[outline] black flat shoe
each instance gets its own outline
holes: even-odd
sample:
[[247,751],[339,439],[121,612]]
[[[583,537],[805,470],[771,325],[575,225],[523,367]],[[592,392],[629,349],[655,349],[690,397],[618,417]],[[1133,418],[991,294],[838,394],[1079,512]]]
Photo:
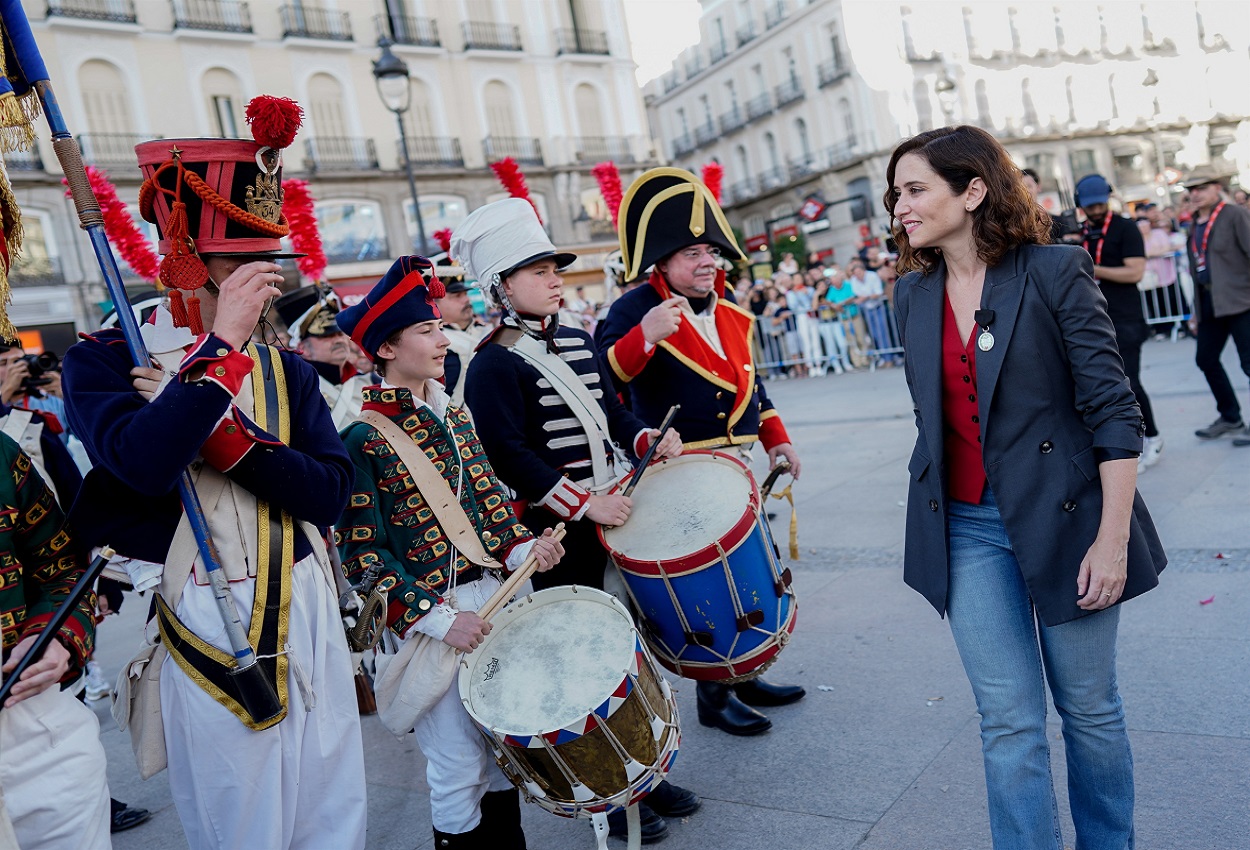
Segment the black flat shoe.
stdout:
[[[645,803],[638,803],[640,818],[641,844],[652,844],[661,841],[667,836],[669,829],[667,822]],[[625,811],[617,811],[608,815],[609,835],[620,838],[628,838],[628,826]]]
[[769,718],[748,706],[736,697],[731,686],[717,683],[701,682],[697,686],[697,712],[699,722],[703,725],[720,729],[730,734],[740,736],[753,736],[768,731],[773,724]]
[[645,800],[648,807],[658,814],[665,817],[684,817],[692,814],[701,807],[701,799],[693,792],[675,785],[665,780],[657,785],[647,796]]
[[152,814],[149,810],[132,807],[119,803],[120,808],[114,807],[111,816],[110,829],[111,833],[118,833],[135,827],[151,819]]
[[744,703],[751,706],[770,707],[789,705],[802,699],[806,692],[802,686],[794,685],[781,685],[769,683],[759,678],[733,685],[736,696]]

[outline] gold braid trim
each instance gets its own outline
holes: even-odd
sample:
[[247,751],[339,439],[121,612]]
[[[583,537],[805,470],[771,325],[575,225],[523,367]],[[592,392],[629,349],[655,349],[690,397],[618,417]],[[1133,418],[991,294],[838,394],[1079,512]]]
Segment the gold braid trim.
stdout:
[[9,263],[7,268],[0,262],[0,339],[13,340],[18,339],[17,330],[8,316],[7,307],[11,300],[11,291],[8,272],[20,257],[23,238],[23,227],[19,208],[7,176],[7,172],[0,172],[0,220],[7,249]]

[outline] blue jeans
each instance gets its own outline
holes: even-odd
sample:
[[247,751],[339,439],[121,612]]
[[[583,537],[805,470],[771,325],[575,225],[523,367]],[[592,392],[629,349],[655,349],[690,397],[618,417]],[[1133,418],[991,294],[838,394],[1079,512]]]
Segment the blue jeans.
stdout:
[[989,487],[980,505],[949,501],[950,571],[948,614],[951,629],[978,705],[994,850],[1063,850],[1046,733],[1047,681],[1061,720],[1067,765],[1069,801],[1076,832],[1076,850],[1131,850],[1134,846],[1132,757],[1114,668],[1119,607],[1113,607],[1050,628],[1039,621]]

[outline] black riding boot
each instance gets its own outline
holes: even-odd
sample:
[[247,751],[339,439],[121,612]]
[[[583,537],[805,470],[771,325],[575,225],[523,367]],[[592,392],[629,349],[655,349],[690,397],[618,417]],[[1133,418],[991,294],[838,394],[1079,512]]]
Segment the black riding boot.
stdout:
[[730,734],[742,736],[750,736],[759,734],[771,728],[772,724],[768,717],[746,705],[734,694],[733,687],[722,683],[699,681],[696,688],[697,692],[698,720],[703,725],[718,728]]
[[479,829],[484,831],[484,839],[492,850],[527,850],[525,837],[521,823],[520,794],[516,789],[501,791],[489,792],[484,795],[480,805],[481,813],[481,822]]

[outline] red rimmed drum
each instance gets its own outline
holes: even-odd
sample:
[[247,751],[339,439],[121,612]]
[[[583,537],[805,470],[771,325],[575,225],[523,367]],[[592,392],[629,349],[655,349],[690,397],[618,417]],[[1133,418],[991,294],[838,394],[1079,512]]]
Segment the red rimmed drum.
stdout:
[[661,664],[680,675],[697,680],[738,681],[757,677],[788,641],[796,622],[796,600],[789,570],[781,568],[770,529],[762,513],[758,486],[746,465],[733,455],[712,451],[692,451],[650,466],[632,494],[634,504],[628,523],[618,528],[600,527],[599,534],[620,571],[639,617],[639,628]]

